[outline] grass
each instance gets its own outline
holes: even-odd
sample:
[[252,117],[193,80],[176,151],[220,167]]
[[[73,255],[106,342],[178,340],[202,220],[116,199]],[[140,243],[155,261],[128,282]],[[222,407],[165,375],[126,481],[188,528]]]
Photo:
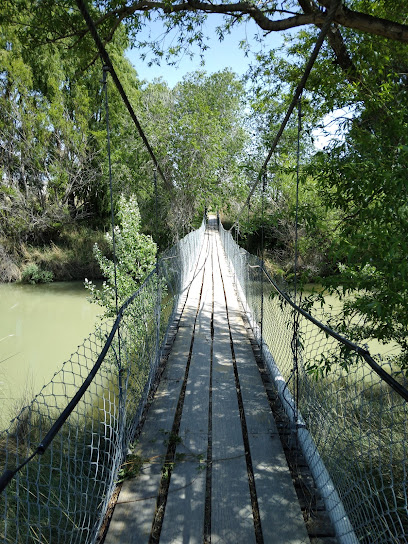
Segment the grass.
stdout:
[[20,269],[16,263],[14,258],[10,251],[7,250],[7,240],[0,238],[0,282],[10,282],[17,281],[21,279],[21,273]]
[[20,249],[20,268],[23,269],[34,265],[44,272],[52,274],[55,281],[61,281],[82,280],[86,277],[92,279],[101,279],[101,273],[99,266],[93,255],[93,247],[96,242],[105,254],[110,254],[110,249],[103,232],[92,230],[86,227],[79,227],[63,230],[58,240],[45,246],[32,246],[23,244]]

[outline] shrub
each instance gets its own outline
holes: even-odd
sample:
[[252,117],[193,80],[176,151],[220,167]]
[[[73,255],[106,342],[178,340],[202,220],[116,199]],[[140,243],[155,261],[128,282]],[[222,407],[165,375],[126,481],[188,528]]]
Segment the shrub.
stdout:
[[[116,270],[116,278],[119,306],[140,287],[146,277],[154,267],[157,247],[152,238],[140,232],[141,220],[137,201],[134,195],[128,199],[121,195],[119,202],[118,218],[120,225],[115,227],[116,257],[117,261]],[[108,258],[103,254],[99,245],[95,243],[94,250],[94,255],[106,279],[103,284],[102,289],[98,289],[91,281],[85,278],[85,286],[91,293],[91,299],[107,309],[106,316],[111,316],[116,314],[115,293],[115,264],[113,259]],[[113,243],[112,234],[106,233],[106,241],[112,249]]]
[[24,283],[34,284],[39,283],[48,283],[53,281],[53,273],[49,271],[41,269],[37,265],[33,263],[28,263],[25,267],[22,272],[21,282]]

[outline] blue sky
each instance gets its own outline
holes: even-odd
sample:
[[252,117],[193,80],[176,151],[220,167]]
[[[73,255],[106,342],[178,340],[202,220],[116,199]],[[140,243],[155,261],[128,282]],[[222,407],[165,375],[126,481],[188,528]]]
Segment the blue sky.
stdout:
[[[152,59],[152,54],[148,54],[147,60],[140,60],[140,51],[134,49],[127,52],[128,56],[138,73],[140,78],[150,81],[161,76],[172,88],[187,73],[200,69],[210,73],[230,68],[240,76],[245,73],[253,57],[253,53],[249,53],[247,57],[244,51],[238,46],[241,40],[247,39],[255,52],[260,50],[260,44],[256,41],[255,36],[258,32],[258,28],[252,21],[238,25],[232,30],[231,34],[227,34],[221,43],[215,31],[216,27],[222,24],[222,17],[217,15],[209,15],[203,30],[205,35],[209,36],[209,49],[204,52],[205,65],[201,66],[200,52],[198,46],[193,49],[195,54],[193,60],[186,55],[178,61],[177,66],[168,66],[163,59],[160,66],[155,65],[148,67],[148,61]],[[280,34],[270,34],[264,40],[265,46],[269,49],[280,45],[284,36]],[[163,32],[163,24],[159,21],[150,24],[152,38],[158,38]],[[140,34],[141,40],[147,39],[149,30],[145,29]],[[164,42],[169,46],[171,38]]]

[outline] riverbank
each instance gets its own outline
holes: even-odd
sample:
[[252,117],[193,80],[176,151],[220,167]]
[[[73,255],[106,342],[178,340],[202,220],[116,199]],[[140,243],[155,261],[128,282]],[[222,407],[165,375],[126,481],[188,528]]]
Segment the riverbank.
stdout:
[[109,256],[111,250],[103,232],[82,226],[75,228],[64,228],[61,233],[48,243],[41,245],[33,245],[25,243],[15,246],[8,240],[0,240],[0,283],[6,283],[22,281],[26,283],[45,283],[51,281],[82,281],[86,278],[91,279],[101,279],[102,275],[98,264],[93,254],[93,248],[96,243],[105,255]]

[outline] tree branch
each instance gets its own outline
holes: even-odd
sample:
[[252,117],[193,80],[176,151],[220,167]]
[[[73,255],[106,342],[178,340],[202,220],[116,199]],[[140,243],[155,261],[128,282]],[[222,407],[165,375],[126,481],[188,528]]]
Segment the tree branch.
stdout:
[[[108,19],[117,18],[121,21],[136,14],[137,12],[156,11],[161,11],[165,14],[170,14],[184,12],[193,12],[200,11],[207,14],[214,13],[237,17],[238,16],[246,15],[252,18],[261,29],[269,32],[274,31],[281,31],[300,26],[312,24],[319,22],[323,23],[326,17],[322,14],[318,15],[318,19],[313,15],[298,14],[288,18],[277,20],[272,20],[261,10],[256,6],[246,2],[240,2],[233,4],[212,4],[198,0],[191,0],[180,4],[170,5],[165,2],[150,0],[143,0],[121,8],[108,12],[94,22],[97,26]],[[269,9],[268,13],[275,14],[279,10],[270,11]]]
[[[108,19],[117,18],[121,21],[134,15],[139,12],[154,11],[161,11],[165,14],[200,11],[204,13],[214,13],[232,16],[246,15],[253,19],[260,28],[267,32],[275,32],[306,25],[323,25],[326,17],[323,11],[318,10],[307,13],[300,13],[291,17],[272,20],[273,15],[280,12],[276,10],[263,10],[250,2],[222,3],[211,3],[199,0],[191,0],[177,4],[169,4],[168,2],[151,0],[140,0],[127,6],[108,12],[98,19],[94,24],[99,25]],[[342,5],[338,10],[333,22],[338,25],[408,44],[408,25],[351,10]],[[311,8],[315,6],[308,0],[303,0],[300,4]],[[330,5],[330,0],[322,0],[318,3],[325,7]],[[335,36],[336,46],[340,52],[342,48],[339,39]]]
[[[344,40],[339,28],[333,25],[327,36],[327,39],[336,57],[338,64],[346,75],[347,80],[351,83],[361,81],[361,76],[357,71],[344,42]],[[299,5],[305,13],[315,13],[320,9],[310,0],[298,0]],[[323,25],[316,25],[320,28]]]
[[[399,41],[404,43],[408,43],[408,25],[403,24],[351,10],[344,6],[341,6],[336,16],[335,21],[338,24],[352,29],[387,38],[395,41]],[[322,5],[328,2],[325,0],[322,4]]]

